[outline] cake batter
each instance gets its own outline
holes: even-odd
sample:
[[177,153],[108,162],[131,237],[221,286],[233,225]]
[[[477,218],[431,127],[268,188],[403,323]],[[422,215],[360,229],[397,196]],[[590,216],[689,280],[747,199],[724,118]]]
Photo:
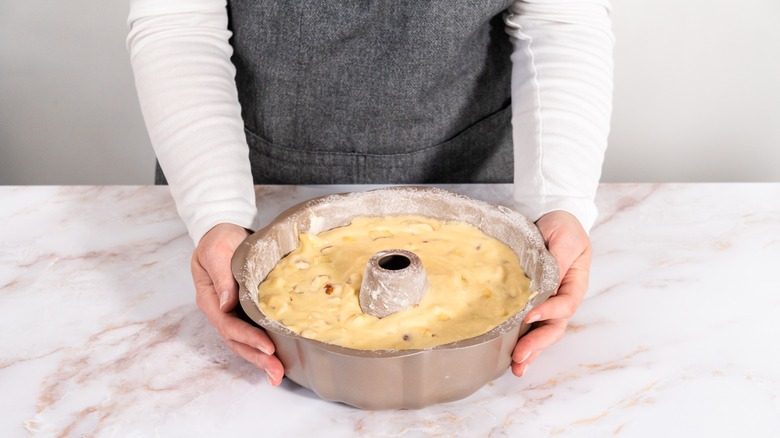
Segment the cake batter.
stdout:
[[[419,216],[397,216],[393,217],[357,217],[348,225],[316,234],[300,234],[300,246],[279,262],[259,287],[258,304],[266,315],[304,337],[355,349],[412,349],[425,348],[478,336],[492,329],[523,308],[529,299],[529,279],[525,276],[517,256],[507,245],[487,235],[472,225],[459,222],[446,222]],[[380,319],[361,311],[358,294],[366,264],[372,255],[384,249],[404,249],[415,253],[422,261],[430,286],[422,300],[416,305]]]

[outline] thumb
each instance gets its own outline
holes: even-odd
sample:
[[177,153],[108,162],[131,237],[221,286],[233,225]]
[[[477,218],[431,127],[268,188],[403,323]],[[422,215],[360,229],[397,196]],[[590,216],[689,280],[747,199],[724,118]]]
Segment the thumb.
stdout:
[[[234,251],[246,235],[246,231],[235,226],[228,228],[219,224],[204,236],[197,249],[199,263],[206,272],[212,283],[219,300],[220,309],[226,312],[231,311],[238,302],[238,285],[233,277],[231,263]],[[236,227],[238,231],[231,229]]]
[[569,213],[564,211],[555,211],[545,215],[537,221],[537,225],[541,232],[549,251],[553,256],[558,264],[561,276],[562,277],[567,273],[576,259],[582,254],[585,249],[582,242],[587,240],[587,235],[575,217]]
[[571,248],[559,239],[552,238],[548,243],[548,251],[552,254],[558,265],[560,272],[560,278],[562,279],[569,270],[576,259],[580,254],[581,251],[572,251]]
[[229,264],[225,265],[224,264],[214,268],[217,270],[211,273],[215,289],[219,298],[220,305],[220,309],[226,312],[231,311],[237,303],[238,299],[238,286],[232,274]]

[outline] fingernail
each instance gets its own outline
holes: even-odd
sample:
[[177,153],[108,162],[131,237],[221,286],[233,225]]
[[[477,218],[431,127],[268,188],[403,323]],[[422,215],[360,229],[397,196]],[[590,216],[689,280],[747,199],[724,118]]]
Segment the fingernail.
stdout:
[[273,378],[271,374],[268,370],[265,370],[267,378],[268,381],[271,386],[274,386]]
[[229,292],[227,291],[223,291],[219,293],[220,308],[223,310],[229,299]]
[[263,353],[267,355],[271,355],[271,354],[268,349],[263,346],[262,344],[259,344],[255,347]]
[[521,368],[519,377],[523,377],[526,372],[528,367],[526,366],[528,365],[522,365]]
[[528,324],[532,324],[540,320],[541,319],[541,315],[537,313],[538,314],[534,314],[529,317],[526,322]]
[[531,351],[527,351],[518,363],[522,364],[530,357],[531,353]]

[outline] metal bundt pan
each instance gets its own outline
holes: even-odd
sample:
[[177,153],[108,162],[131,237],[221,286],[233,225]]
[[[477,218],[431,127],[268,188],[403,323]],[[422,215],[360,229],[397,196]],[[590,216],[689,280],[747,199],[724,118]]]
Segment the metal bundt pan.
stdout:
[[[558,284],[559,272],[555,260],[547,250],[536,226],[524,216],[512,210],[441,189],[426,187],[390,187],[377,190],[331,195],[306,201],[285,211],[266,227],[249,236],[236,251],[232,260],[232,271],[240,286],[240,303],[247,316],[266,331],[276,346],[276,354],[283,364],[288,378],[300,385],[310,389],[325,400],[338,401],[363,409],[414,409],[464,398],[505,373],[511,363],[511,355],[518,338],[530,328],[522,322],[530,310],[551,296]],[[419,215],[447,221],[467,222],[505,243],[516,252],[530,282],[532,298],[524,308],[497,327],[483,335],[426,349],[408,350],[356,350],[304,338],[265,316],[257,305],[257,288],[279,260],[298,246],[298,234],[305,232],[316,233],[349,224],[355,216],[391,216],[395,215]]]

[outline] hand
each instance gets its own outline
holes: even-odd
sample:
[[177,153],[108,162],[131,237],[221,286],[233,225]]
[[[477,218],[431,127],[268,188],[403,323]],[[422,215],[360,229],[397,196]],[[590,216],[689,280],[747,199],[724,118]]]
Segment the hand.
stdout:
[[196,292],[196,301],[198,306],[233,351],[240,356],[266,372],[271,385],[276,386],[281,383],[284,372],[281,362],[273,355],[275,347],[264,331],[247,323],[236,316],[232,311],[238,303],[238,286],[231,272],[231,259],[235,250],[248,235],[246,230],[236,225],[226,223],[217,225],[205,234],[194,251],[191,263],[192,274]]
[[525,323],[535,323],[529,332],[519,339],[512,356],[512,372],[517,376],[522,376],[541,351],[555,343],[563,336],[570,318],[574,315],[588,288],[589,274],[592,252],[589,237],[577,219],[566,211],[553,211],[543,216],[537,221],[537,225],[549,250],[557,261],[561,276],[561,281],[557,290],[553,296],[532,310],[526,318]]

